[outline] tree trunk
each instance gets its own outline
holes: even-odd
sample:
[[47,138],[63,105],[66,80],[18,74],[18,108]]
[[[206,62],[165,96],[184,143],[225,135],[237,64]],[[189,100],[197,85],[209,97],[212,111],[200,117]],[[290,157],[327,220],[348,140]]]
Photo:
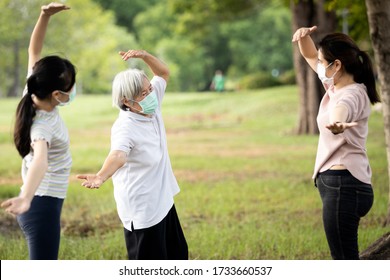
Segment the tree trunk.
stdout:
[[360,259],[367,260],[390,260],[390,232],[388,232],[372,244],[365,250],[359,255]]
[[[390,163],[390,74],[390,17],[390,1],[386,0],[365,0],[367,11],[371,39],[376,61],[377,63],[378,75],[380,83],[382,104],[384,124],[384,128],[386,140],[387,159]],[[389,198],[388,211],[386,219],[386,225],[390,225],[390,184],[389,187]],[[390,177],[390,166],[388,163],[388,173]]]
[[[293,52],[294,64],[299,90],[300,101],[299,110],[299,121],[297,129],[297,134],[318,134],[318,129],[316,119],[321,98],[324,94],[324,90],[316,74],[309,66],[300,54],[297,44],[294,44]],[[312,37],[315,42],[326,34],[334,31],[336,27],[336,16],[334,12],[326,12],[323,6],[325,0],[321,0],[317,1],[313,0],[301,0],[297,1],[291,0],[290,3],[293,16],[292,28],[294,33],[299,27],[309,27],[315,25],[319,27],[316,32],[312,34]]]
[[13,80],[13,82],[8,91],[7,96],[10,97],[14,97],[18,96],[18,92],[20,91],[20,65],[19,46],[19,42],[15,40],[13,48],[14,59],[14,63],[12,71],[13,75],[12,74]]

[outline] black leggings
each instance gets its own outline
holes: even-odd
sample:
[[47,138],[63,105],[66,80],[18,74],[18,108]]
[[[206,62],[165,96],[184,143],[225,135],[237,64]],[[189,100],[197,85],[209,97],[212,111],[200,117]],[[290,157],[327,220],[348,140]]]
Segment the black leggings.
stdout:
[[29,257],[32,260],[53,260],[58,259],[58,254],[60,242],[60,217],[64,199],[62,199],[46,196],[35,196],[32,201],[30,209],[27,212],[17,216],[18,222],[23,232],[28,243]]

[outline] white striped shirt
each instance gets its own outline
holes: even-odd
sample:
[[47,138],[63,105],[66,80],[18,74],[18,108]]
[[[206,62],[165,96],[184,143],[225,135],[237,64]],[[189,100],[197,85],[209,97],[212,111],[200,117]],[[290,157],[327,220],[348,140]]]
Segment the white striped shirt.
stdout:
[[[34,142],[38,140],[45,140],[48,144],[48,169],[35,194],[41,196],[48,196],[60,198],[65,198],[68,186],[70,173],[72,162],[71,154],[69,148],[69,138],[68,131],[63,121],[60,116],[57,107],[53,111],[49,112],[41,110],[37,110],[30,133],[32,147],[34,146]],[[22,173],[23,181],[26,177],[26,174],[34,156],[33,150],[23,159]]]
[[[68,131],[64,123],[59,114],[57,106],[53,111],[49,112],[41,110],[37,110],[34,118],[32,127],[30,131],[31,145],[33,147],[35,141],[40,140],[45,140],[48,144],[48,169],[35,194],[39,196],[49,196],[59,198],[65,198],[67,192],[72,161],[69,145],[69,138]],[[24,181],[34,156],[33,150],[23,159],[22,168],[22,177]],[[33,69],[29,69],[27,77],[31,75]],[[27,85],[24,90],[23,95],[27,94]]]

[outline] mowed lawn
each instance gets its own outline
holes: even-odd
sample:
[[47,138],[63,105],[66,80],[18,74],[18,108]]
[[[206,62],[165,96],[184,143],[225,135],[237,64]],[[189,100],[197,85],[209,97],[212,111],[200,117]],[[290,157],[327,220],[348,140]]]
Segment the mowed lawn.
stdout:
[[[321,203],[318,192],[311,179],[317,145],[318,136],[300,136],[293,134],[298,120],[298,94],[295,85],[247,92],[209,93],[167,93],[163,105],[163,114],[167,132],[170,157],[181,191],[174,199],[188,243],[191,259],[249,260],[254,259],[290,260],[297,259],[330,259],[321,219]],[[126,259],[122,225],[117,217],[111,180],[107,181],[100,190],[84,189],[75,178],[76,173],[97,172],[109,151],[111,126],[119,112],[111,106],[110,95],[78,96],[71,105],[60,109],[69,129],[73,159],[73,166],[68,195],[63,208],[60,259]],[[359,244],[361,251],[390,229],[381,226],[387,212],[388,196],[388,176],[382,116],[379,112],[373,112],[370,121],[370,132],[367,147],[372,168],[375,202],[369,214],[362,219],[359,234]],[[12,143],[12,129],[17,99],[0,99],[0,200],[18,194],[21,183],[20,172],[21,160]],[[28,259],[27,246],[14,219],[0,210],[0,259]]]

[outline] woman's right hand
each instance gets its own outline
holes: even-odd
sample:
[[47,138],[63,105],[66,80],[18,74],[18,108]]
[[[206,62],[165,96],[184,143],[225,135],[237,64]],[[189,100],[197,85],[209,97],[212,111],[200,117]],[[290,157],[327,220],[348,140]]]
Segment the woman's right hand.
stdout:
[[42,13],[46,15],[51,16],[61,11],[70,9],[71,8],[63,4],[59,3],[51,2],[53,3],[51,3],[47,5],[43,5],[41,8]]
[[80,174],[75,177],[78,179],[85,180],[81,185],[87,188],[94,189],[98,189],[104,182],[104,181],[101,177],[101,176],[94,174]]
[[317,28],[317,26],[313,26],[311,27],[303,27],[298,29],[294,34],[292,40],[292,42],[296,42],[300,40],[300,39],[309,35],[313,33]]

